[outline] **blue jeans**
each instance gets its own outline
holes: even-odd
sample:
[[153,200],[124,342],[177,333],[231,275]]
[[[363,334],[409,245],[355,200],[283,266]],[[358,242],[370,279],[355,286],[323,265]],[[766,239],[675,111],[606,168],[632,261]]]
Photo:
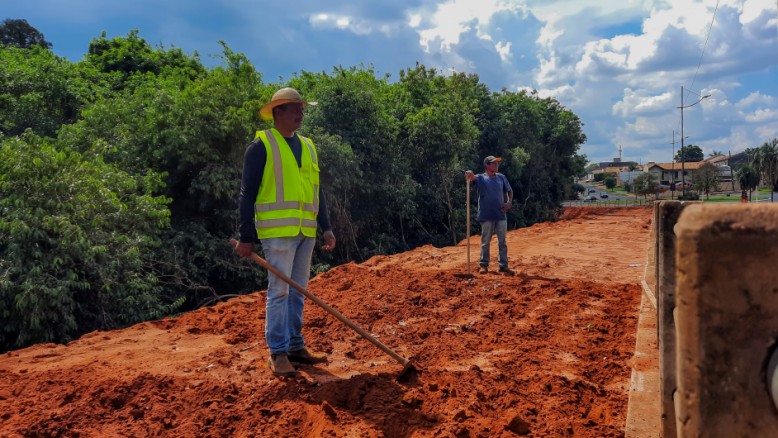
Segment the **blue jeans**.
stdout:
[[[266,307],[265,338],[271,354],[281,353],[298,350],[305,346],[302,334],[304,301],[305,296],[272,273],[268,271],[268,287]],[[299,234],[295,237],[268,238],[261,241],[266,260],[271,265],[305,288],[309,280],[312,255],[316,239]]]
[[479,263],[481,267],[488,267],[490,258],[490,242],[493,234],[497,233],[498,247],[498,263],[501,268],[508,268],[508,251],[506,242],[507,226],[507,220],[500,220],[498,221],[486,221],[480,222],[482,231],[481,238],[481,250]]

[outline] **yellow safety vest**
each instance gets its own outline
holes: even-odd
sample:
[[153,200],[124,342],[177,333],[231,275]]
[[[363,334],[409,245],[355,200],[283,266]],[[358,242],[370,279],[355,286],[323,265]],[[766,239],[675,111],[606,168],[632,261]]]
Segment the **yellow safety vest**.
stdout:
[[317,226],[316,220],[319,209],[319,168],[316,148],[310,139],[300,136],[302,149],[301,154],[301,167],[298,167],[297,161],[283,136],[275,128],[263,131],[258,131],[256,137],[260,139],[265,147],[267,157],[262,179],[255,203],[255,225],[259,239],[279,237],[293,237],[302,232],[304,236],[315,237]]

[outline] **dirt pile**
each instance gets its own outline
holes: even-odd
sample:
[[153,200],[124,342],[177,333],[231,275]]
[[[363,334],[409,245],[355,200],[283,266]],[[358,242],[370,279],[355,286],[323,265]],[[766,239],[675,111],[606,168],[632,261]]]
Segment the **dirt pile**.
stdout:
[[[562,220],[510,232],[508,242],[514,277],[493,273],[464,278],[467,243],[445,248],[423,247],[406,253],[338,267],[313,279],[308,289],[423,370],[415,379],[402,383],[395,380],[401,367],[391,358],[311,302],[306,309],[306,341],[313,348],[329,352],[331,362],[322,366],[301,366],[301,377],[280,380],[269,373],[263,335],[264,294],[259,292],[173,318],[136,325],[125,330],[91,333],[65,346],[41,345],[0,355],[0,437],[33,436],[137,437],[154,436],[455,437],[546,436],[606,437],[624,435],[630,373],[651,214],[651,209],[603,208],[568,208]],[[472,272],[477,270],[478,235],[470,240]]]

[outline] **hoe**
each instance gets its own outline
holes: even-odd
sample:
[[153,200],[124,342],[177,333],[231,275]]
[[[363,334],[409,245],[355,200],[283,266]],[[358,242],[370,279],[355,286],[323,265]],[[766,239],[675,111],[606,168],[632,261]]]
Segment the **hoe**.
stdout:
[[[339,312],[317,297],[302,286],[271,265],[264,259],[255,253],[252,253],[250,258],[281,279],[332,315],[352,329],[365,339],[372,343],[399,363],[403,367],[397,379],[398,381],[403,382],[409,381],[418,375],[421,371],[413,365],[409,359],[404,358],[379,341]],[[237,247],[238,241],[231,238],[230,243],[233,248]]]

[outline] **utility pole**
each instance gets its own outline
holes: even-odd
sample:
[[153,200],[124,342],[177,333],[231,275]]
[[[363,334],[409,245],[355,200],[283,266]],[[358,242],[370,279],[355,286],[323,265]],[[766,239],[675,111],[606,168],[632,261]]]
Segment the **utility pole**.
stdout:
[[684,140],[684,124],[683,111],[684,107],[683,100],[683,86],[681,86],[681,104],[680,108],[681,112],[681,162],[682,170],[681,174],[682,186],[682,195],[684,200],[686,200],[686,195],[685,172],[685,163]]
[[732,189],[733,192],[735,192],[735,187],[734,178],[731,161],[732,156],[731,154],[731,150],[728,150],[728,159],[727,164],[730,170],[730,174]]
[[672,144],[671,167],[672,171],[671,172],[671,185],[670,183],[671,191],[671,200],[674,200],[674,196],[675,174],[676,170],[675,169],[674,152],[675,138],[675,132],[673,129],[673,138],[671,144]]
[[671,158],[672,156],[671,163],[670,163],[672,167],[671,176],[671,185],[670,183],[671,191],[671,199],[674,199],[675,173],[676,175],[675,162],[675,158],[674,145],[677,143],[675,139],[675,132],[673,129],[673,139],[671,143],[672,145],[672,153]]
[[682,182],[682,192],[684,200],[686,199],[686,189],[685,166],[684,133],[684,122],[683,109],[691,107],[697,104],[706,98],[710,97],[710,94],[702,96],[700,99],[690,105],[684,106],[683,99],[684,92],[684,88],[685,87],[681,86],[681,106],[679,107],[681,111],[681,158],[682,172],[681,176]]

